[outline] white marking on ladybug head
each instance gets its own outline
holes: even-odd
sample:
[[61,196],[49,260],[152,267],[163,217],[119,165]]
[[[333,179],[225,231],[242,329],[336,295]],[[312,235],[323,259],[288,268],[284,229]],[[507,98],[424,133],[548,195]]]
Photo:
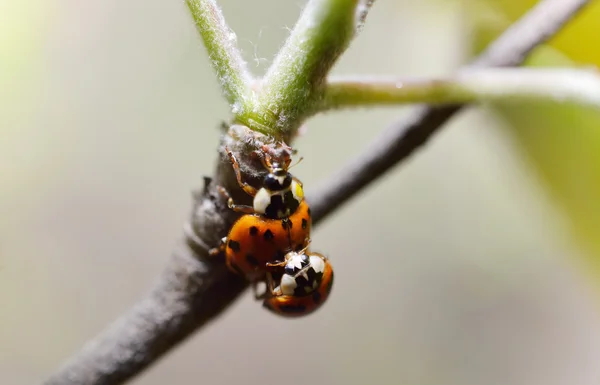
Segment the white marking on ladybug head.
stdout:
[[284,183],[286,178],[286,175],[282,175],[284,176],[276,176],[275,178],[278,182],[280,186],[283,186]]
[[295,252],[290,252],[290,257],[288,257],[288,264],[290,264],[295,268],[300,270],[302,267],[302,254]]
[[267,208],[271,201],[271,194],[264,188],[260,188],[254,198],[253,203],[253,207],[255,212],[259,214],[264,214]]
[[325,263],[323,259],[319,257],[315,256],[310,256],[310,264],[315,271],[315,272],[319,273],[323,273],[325,269]]
[[293,295],[297,286],[297,282],[296,282],[295,278],[287,274],[284,274],[281,279],[280,287],[283,295]]

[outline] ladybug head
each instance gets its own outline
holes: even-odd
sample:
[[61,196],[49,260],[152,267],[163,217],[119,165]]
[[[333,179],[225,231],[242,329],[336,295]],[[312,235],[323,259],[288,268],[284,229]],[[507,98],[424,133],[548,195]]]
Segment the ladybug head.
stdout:
[[264,166],[269,172],[265,177],[263,183],[264,187],[271,191],[275,192],[289,189],[292,183],[292,176],[288,170],[299,163],[303,159],[301,158],[293,165],[291,165],[291,157],[292,151],[290,147],[286,145],[283,145],[277,149],[272,149],[267,146],[263,146],[260,158]]
[[276,163],[270,171],[265,177],[263,183],[264,187],[269,190],[274,192],[288,189],[292,183],[292,176],[286,169],[282,168]]

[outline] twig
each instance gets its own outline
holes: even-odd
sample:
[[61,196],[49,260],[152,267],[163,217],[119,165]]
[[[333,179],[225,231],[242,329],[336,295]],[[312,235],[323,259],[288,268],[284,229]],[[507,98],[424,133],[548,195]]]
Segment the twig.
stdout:
[[212,265],[198,259],[186,245],[182,244],[169,261],[157,284],[150,294],[138,303],[127,313],[111,325],[98,337],[86,344],[80,352],[44,383],[56,385],[120,384],[137,374],[191,334],[200,325],[206,324],[237,298],[247,286],[245,282],[230,274],[222,264]]
[[589,4],[592,0],[541,0],[526,14],[511,26],[496,40],[470,65],[465,69],[471,69],[481,67],[505,67],[514,66],[522,63],[534,48],[548,40],[554,35],[585,6]]
[[[365,187],[422,146],[456,113],[464,106],[458,104],[441,107],[424,106],[416,107],[409,117],[390,126],[374,140],[362,154],[356,157],[313,193],[309,192],[308,196],[314,196],[319,198],[311,202],[313,215],[316,221],[325,217],[338,208]],[[488,67],[506,67],[521,64],[533,49],[546,41],[557,32],[591,0],[543,0],[510,27],[496,40],[473,62],[462,70],[466,72],[474,69]]]
[[390,78],[354,77],[332,78],[328,81],[320,107],[321,112],[335,109],[390,105],[397,105],[406,103],[448,104],[482,102],[495,102],[502,101],[521,102],[529,100],[546,100],[558,103],[574,103],[600,109],[600,77],[597,71],[569,69],[494,68],[464,71],[452,77],[435,79],[417,80],[405,80]]
[[197,28],[203,40],[208,52],[212,66],[216,73],[224,95],[236,112],[240,113],[244,110],[251,109],[252,99],[250,88],[252,77],[243,59],[237,46],[237,39],[235,33],[228,27],[221,11],[215,0],[186,0]]
[[[111,385],[120,384],[137,375],[184,339],[216,317],[233,302],[247,285],[224,270],[223,263],[213,265],[205,259],[207,247],[224,231],[231,218],[224,219],[228,212],[223,204],[218,202],[214,188],[208,188],[197,196],[192,221],[198,221],[186,244],[174,256],[149,297],[143,300],[128,313],[88,344],[43,384],[50,385]],[[367,154],[351,164],[336,179],[311,200],[315,222],[319,222],[356,192],[409,154],[423,142],[460,107],[437,109],[419,108],[410,121],[392,127],[375,142]],[[582,0],[546,0],[536,7],[528,16],[500,38],[480,61],[481,65],[517,65],[528,52],[555,32],[587,2]],[[220,168],[216,171],[217,183],[235,184],[235,178]],[[240,141],[231,141],[228,145],[238,146]],[[199,233],[211,239],[199,238]]]

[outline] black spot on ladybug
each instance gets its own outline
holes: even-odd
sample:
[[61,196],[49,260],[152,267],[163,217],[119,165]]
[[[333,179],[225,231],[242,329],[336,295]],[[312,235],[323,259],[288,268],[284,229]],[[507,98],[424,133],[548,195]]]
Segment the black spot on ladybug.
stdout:
[[315,303],[315,304],[319,304],[321,301],[321,296],[320,292],[316,291],[313,294],[312,298]]
[[249,264],[253,266],[257,266],[259,265],[258,261],[253,255],[249,254],[246,255],[246,260]]
[[283,219],[282,219],[281,223],[284,230],[287,230],[292,228],[292,221],[287,218]]
[[311,210],[309,207],[307,210],[308,215],[311,216],[313,216],[311,214]]
[[269,241],[273,239],[274,237],[274,236],[271,230],[267,230],[264,234],[263,236],[266,241]]
[[240,251],[240,246],[239,242],[233,240],[229,240],[228,245],[228,247],[236,253]]
[[249,232],[250,235],[252,236],[256,236],[258,233],[258,228],[255,226],[251,226]]
[[283,313],[304,313],[306,310],[306,306],[302,305],[280,305],[278,309]]
[[308,220],[304,218],[302,220],[302,229],[306,229],[308,225]]

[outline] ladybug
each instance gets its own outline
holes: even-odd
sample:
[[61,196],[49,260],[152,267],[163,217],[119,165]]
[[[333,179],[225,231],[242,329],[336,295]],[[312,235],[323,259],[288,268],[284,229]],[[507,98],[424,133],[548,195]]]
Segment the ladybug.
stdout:
[[263,304],[265,308],[279,315],[286,317],[298,317],[310,314],[319,308],[328,298],[332,288],[334,276],[332,267],[328,259],[320,253],[301,251],[292,251],[287,254],[284,262],[273,264],[268,264],[269,268],[277,272],[267,272],[267,290]]
[[266,264],[270,262],[283,261],[290,250],[302,250],[308,243],[312,223],[310,209],[304,198],[302,183],[288,172],[289,161],[275,162],[267,155],[263,162],[269,173],[264,177],[261,188],[257,190],[242,180],[239,164],[232,152],[226,149],[233,166],[238,183],[245,192],[254,197],[252,206],[236,205],[225,189],[218,188],[228,199],[228,206],[235,211],[245,213],[232,226],[227,237],[223,238],[219,247],[211,251],[212,256],[224,251],[228,268],[254,282],[263,278],[266,270]]

